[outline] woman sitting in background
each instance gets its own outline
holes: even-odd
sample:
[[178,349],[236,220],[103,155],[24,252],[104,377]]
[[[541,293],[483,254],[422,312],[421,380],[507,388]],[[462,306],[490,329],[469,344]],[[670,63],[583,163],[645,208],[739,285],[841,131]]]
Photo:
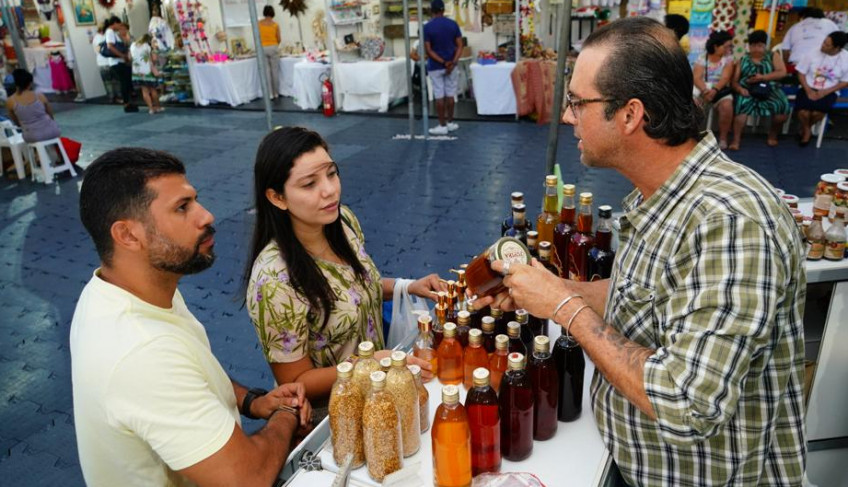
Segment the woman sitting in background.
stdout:
[[33,76],[28,71],[21,69],[16,69],[12,72],[17,92],[6,100],[6,105],[10,119],[21,128],[24,141],[32,143],[56,138],[60,136],[60,129],[54,118],[49,102],[43,94],[34,92],[32,88],[33,82]]
[[[738,94],[735,100],[734,138],[728,149],[739,150],[742,132],[748,116],[772,117],[767,142],[772,147],[778,145],[778,135],[781,127],[788,117],[791,110],[788,100],[781,88],[773,82],[786,76],[785,64],[779,52],[769,54],[766,47],[767,33],[761,29],[750,33],[748,37],[748,52],[740,61],[734,71],[732,86]],[[768,97],[757,93],[752,96],[751,89],[764,90],[762,83],[766,83],[768,88]]]
[[799,142],[800,147],[808,145],[812,137],[812,126],[822,120],[830,111],[837,100],[839,90],[848,87],[848,53],[843,49],[848,41],[848,33],[836,31],[829,34],[823,42],[820,50],[803,58],[797,65],[798,76],[802,89],[798,92],[795,104],[800,127]]
[[727,31],[717,31],[711,33],[706,43],[706,53],[696,60],[693,70],[693,74],[695,89],[695,96],[702,105],[711,104],[710,109],[718,110],[719,139],[720,149],[727,149],[727,140],[733,121],[733,96],[730,86],[733,69],[732,58],[727,56],[732,42],[732,37]]
[[[319,134],[300,127],[285,127],[273,131],[264,138],[259,147],[254,171],[256,223],[245,275],[247,308],[266,358],[278,384],[301,382],[305,384],[307,397],[319,408],[327,399],[336,377],[336,365],[354,354],[359,343],[366,340],[373,342],[377,351],[384,347],[381,313],[383,301],[392,299],[395,280],[382,277],[364,247],[364,237],[359,222],[349,208],[341,205],[341,185],[337,166],[328,152],[328,146]],[[435,273],[409,284],[409,293],[429,299],[431,291],[444,288]],[[410,356],[408,360],[422,367],[425,375],[429,377],[430,363]],[[377,352],[377,358],[388,357],[390,350]]]

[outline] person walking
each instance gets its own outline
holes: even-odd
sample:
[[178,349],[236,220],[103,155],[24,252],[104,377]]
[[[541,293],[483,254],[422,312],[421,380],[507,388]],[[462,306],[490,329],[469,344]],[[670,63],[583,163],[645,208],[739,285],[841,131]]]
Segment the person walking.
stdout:
[[105,35],[105,39],[109,53],[111,53],[111,57],[109,57],[110,68],[114,78],[118,80],[124,105],[124,112],[138,112],[138,107],[132,103],[132,75],[131,60],[129,50],[129,36],[128,29],[117,16],[112,16],[109,20],[109,25]]
[[431,5],[431,20],[424,25],[424,32],[425,48],[428,58],[427,70],[431,81],[439,123],[437,127],[430,128],[429,133],[433,135],[445,135],[460,128],[453,120],[455,99],[457,94],[458,78],[457,63],[461,55],[463,44],[461,30],[455,21],[444,16],[445,9],[443,0],[432,0]]
[[151,115],[164,111],[164,108],[160,106],[158,88],[161,78],[161,74],[158,69],[158,64],[157,53],[151,48],[151,41],[152,37],[149,33],[145,33],[140,39],[132,44],[130,50],[132,61],[132,79],[134,84],[140,87],[145,102]]
[[258,23],[262,48],[262,58],[266,64],[269,73],[267,90],[270,98],[275,99],[279,96],[280,74],[280,61],[279,46],[281,43],[281,37],[279,25],[273,19],[275,15],[274,7],[270,5],[266,5],[263,10],[263,14],[264,18]]

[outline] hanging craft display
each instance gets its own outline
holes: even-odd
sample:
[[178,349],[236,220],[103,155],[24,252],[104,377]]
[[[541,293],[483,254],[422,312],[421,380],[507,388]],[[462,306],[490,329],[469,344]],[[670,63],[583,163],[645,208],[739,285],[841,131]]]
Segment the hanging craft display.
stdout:
[[307,11],[307,6],[305,0],[280,0],[280,6],[292,16],[294,17],[298,17]]
[[175,5],[176,12],[183,44],[188,50],[190,57],[194,58],[196,62],[201,63],[208,62],[212,57],[212,50],[205,29],[205,23],[201,16],[203,7],[198,0],[194,2],[189,0],[184,3],[180,0],[176,0]]

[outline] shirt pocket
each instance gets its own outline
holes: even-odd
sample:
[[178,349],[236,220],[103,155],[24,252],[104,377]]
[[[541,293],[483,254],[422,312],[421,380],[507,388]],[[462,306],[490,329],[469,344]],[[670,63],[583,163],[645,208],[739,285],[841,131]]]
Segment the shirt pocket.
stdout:
[[615,288],[612,298],[608,322],[612,323],[615,328],[626,337],[646,346],[654,344],[657,324],[655,305],[655,289],[644,286],[626,278],[622,278],[615,283]]

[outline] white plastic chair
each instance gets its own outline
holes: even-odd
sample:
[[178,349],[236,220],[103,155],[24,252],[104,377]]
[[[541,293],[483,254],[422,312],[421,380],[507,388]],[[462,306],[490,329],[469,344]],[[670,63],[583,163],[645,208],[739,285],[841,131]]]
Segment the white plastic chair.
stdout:
[[[53,175],[61,172],[68,171],[75,177],[77,175],[59,138],[48,139],[48,140],[31,143],[28,144],[28,151],[32,167],[32,176],[34,181],[36,178],[36,173],[40,173],[46,185],[52,183]],[[62,159],[58,165],[54,166],[46,148],[56,144],[61,155]],[[36,163],[35,153],[37,155],[38,162]]]
[[[19,181],[23,180],[26,177],[25,170],[24,150],[27,145],[23,139],[19,128],[15,126],[12,122],[8,120],[0,121],[0,147],[6,147],[10,149]],[[0,151],[0,176],[3,172],[3,160],[2,151]]]

